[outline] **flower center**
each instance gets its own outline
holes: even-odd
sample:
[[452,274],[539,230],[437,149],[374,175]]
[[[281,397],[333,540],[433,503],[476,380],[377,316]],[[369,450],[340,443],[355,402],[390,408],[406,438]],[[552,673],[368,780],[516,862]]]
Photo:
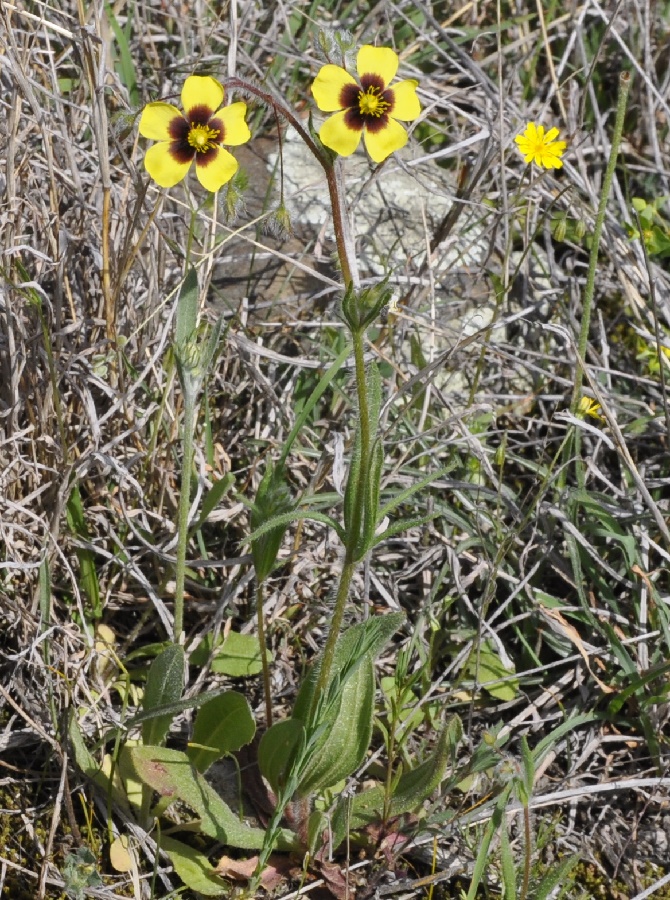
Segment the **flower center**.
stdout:
[[390,103],[381,96],[382,91],[379,87],[373,86],[369,86],[365,92],[359,92],[358,99],[359,109],[361,116],[369,116],[378,118],[385,114],[390,107]]
[[207,125],[198,124],[196,125],[191,125],[187,138],[188,144],[195,149],[196,152],[201,153],[205,152],[211,149],[216,143],[220,133],[218,130],[212,128]]

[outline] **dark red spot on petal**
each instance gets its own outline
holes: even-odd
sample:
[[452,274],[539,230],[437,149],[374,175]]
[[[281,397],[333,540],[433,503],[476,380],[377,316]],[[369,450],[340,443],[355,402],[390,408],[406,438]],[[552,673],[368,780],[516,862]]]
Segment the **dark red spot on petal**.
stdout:
[[214,112],[211,108],[204,104],[199,104],[187,110],[187,115],[191,125],[206,125]]
[[363,92],[367,92],[370,87],[376,88],[379,93],[383,93],[386,86],[381,77],[372,73],[361,76],[361,83]]
[[186,141],[190,128],[188,121],[182,117],[176,117],[171,120],[169,127],[169,131],[170,139],[174,141]]
[[360,91],[360,87],[356,84],[347,84],[342,87],[340,94],[340,99],[341,109],[350,109],[358,106],[358,99]]
[[357,104],[356,107],[347,109],[344,118],[345,125],[350,129],[354,131],[361,131],[366,123],[366,119],[361,115]]
[[213,162],[217,157],[219,153],[219,146],[213,146],[208,149],[197,154],[196,161],[197,168],[205,168]]
[[208,123],[208,127],[219,132],[218,137],[215,139],[217,143],[221,144],[225,143],[224,139],[225,135],[225,126],[222,120],[215,118],[211,118]]
[[175,161],[181,164],[184,164],[191,161],[196,154],[196,150],[185,140],[171,142],[169,148],[169,152]]
[[370,116],[365,117],[365,124],[367,131],[373,134],[380,132],[387,126],[389,119],[388,113],[385,113],[378,117]]
[[389,105],[385,112],[387,116],[392,114],[393,109],[395,105],[395,96],[392,90],[387,90],[382,92],[382,99]]

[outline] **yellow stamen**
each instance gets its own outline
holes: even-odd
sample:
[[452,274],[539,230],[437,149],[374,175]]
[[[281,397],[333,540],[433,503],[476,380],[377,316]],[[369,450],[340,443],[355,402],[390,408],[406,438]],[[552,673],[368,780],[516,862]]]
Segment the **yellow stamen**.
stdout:
[[360,113],[364,116],[366,115],[376,117],[381,117],[389,109],[390,104],[380,96],[381,92],[379,88],[374,86],[369,86],[366,92],[359,92],[358,100]]
[[187,139],[188,143],[199,153],[205,152],[210,149],[215,145],[220,132],[205,125],[192,125],[189,131]]

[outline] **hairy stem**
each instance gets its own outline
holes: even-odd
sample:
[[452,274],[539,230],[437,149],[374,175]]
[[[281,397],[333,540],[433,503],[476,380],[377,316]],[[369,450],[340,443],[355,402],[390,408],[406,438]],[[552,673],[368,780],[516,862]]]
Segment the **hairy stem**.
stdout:
[[273,725],[271,684],[269,666],[267,658],[265,629],[263,611],[263,585],[259,582],[256,589],[256,606],[259,647],[261,655],[265,705],[266,711],[266,728],[269,729]]
[[176,565],[174,609],[174,623],[173,638],[175,643],[180,643],[183,628],[185,571],[189,521],[188,517],[190,505],[190,489],[194,450],[194,435],[196,415],[196,393],[185,389],[184,394],[183,443],[183,452],[180,495],[178,510],[178,538],[176,552]]

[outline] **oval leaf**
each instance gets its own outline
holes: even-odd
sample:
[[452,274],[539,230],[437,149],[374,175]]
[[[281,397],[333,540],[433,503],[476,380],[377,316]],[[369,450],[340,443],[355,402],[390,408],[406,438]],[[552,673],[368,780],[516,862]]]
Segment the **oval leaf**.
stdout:
[[198,711],[195,720],[192,739],[193,746],[187,747],[187,755],[198,771],[204,773],[217,760],[229,753],[234,753],[253,739],[256,727],[248,701],[241,693],[229,691],[204,704]]
[[206,856],[187,845],[163,834],[160,839],[161,848],[167,853],[176,872],[187,887],[205,896],[221,896],[229,893],[230,889],[227,883],[216,875],[215,869],[209,862]]
[[291,718],[276,723],[262,735],[258,750],[258,762],[261,773],[269,782],[274,792],[278,794],[286,783],[292,765],[301,746],[304,746],[305,734],[304,726],[300,721]]

